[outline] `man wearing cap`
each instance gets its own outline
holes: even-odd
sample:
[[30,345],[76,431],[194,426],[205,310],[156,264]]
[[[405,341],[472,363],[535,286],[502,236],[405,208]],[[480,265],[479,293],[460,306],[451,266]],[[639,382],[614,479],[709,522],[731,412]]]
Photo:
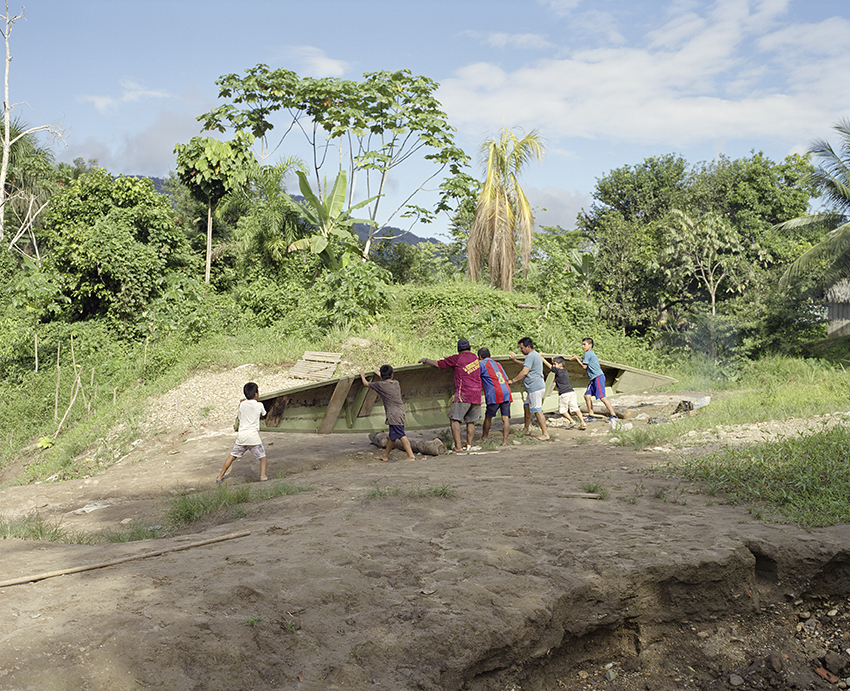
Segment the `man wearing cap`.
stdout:
[[471,446],[474,439],[475,423],[480,419],[481,394],[482,388],[478,358],[472,353],[469,341],[465,338],[460,338],[457,344],[458,353],[438,361],[426,358],[420,359],[420,363],[443,369],[453,368],[455,392],[449,415],[454,446],[452,450],[456,452],[462,452],[460,426],[462,421],[466,423],[466,436],[467,446]]

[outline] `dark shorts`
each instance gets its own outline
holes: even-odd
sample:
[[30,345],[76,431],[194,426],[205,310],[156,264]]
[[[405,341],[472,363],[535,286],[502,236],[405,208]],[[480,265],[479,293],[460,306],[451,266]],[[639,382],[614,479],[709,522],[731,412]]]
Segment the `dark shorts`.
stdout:
[[606,397],[605,386],[605,376],[601,375],[591,381],[584,395],[590,395],[598,400]]
[[497,403],[487,404],[485,415],[488,418],[494,418],[499,412],[504,417],[510,417],[510,413],[511,401],[506,401],[501,403]]
[[404,428],[404,425],[389,425],[389,440],[396,441],[406,436]]
[[451,403],[449,418],[458,422],[473,423],[477,422],[480,418],[480,404],[476,404],[456,401]]

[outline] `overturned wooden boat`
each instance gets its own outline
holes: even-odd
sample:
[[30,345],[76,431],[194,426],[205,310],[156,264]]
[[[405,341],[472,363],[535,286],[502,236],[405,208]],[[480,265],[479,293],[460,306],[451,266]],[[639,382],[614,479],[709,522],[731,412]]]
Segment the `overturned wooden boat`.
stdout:
[[[260,395],[260,399],[269,413],[260,426],[265,431],[325,434],[347,432],[367,433],[385,428],[385,411],[374,390],[362,385],[359,374],[354,374]],[[417,430],[438,428],[448,425],[448,413],[454,393],[453,370],[443,370],[421,364],[396,366],[393,376],[400,384],[406,410],[405,430]],[[599,360],[606,379],[606,389],[612,393],[635,393],[663,387],[676,383],[673,378],[627,366]],[[585,372],[579,363],[571,360],[565,365],[580,402],[588,381]],[[554,386],[554,374],[548,371],[543,408],[545,413],[557,411],[558,394]],[[513,397],[512,416],[522,417],[522,382],[512,386]],[[494,357],[504,368],[509,378],[515,377],[521,369],[508,355]],[[371,381],[375,375],[370,372],[365,377]],[[543,353],[550,362],[553,355]]]

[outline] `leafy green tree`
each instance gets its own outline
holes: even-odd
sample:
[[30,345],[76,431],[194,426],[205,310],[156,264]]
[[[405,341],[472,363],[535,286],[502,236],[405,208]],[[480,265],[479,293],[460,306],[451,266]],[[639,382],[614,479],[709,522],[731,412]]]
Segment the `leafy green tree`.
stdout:
[[61,293],[61,286],[57,275],[53,272],[44,268],[37,262],[28,256],[24,255],[21,269],[16,274],[11,282],[10,291],[12,298],[12,305],[16,308],[25,310],[33,318],[33,338],[34,370],[38,373],[39,361],[39,324],[46,315],[59,313],[63,303],[67,303],[69,299]]
[[[425,77],[412,75],[409,70],[385,71],[364,74],[362,81],[301,77],[287,69],[271,69],[266,65],[260,64],[245,71],[244,75],[228,74],[217,79],[220,98],[231,101],[199,116],[205,130],[251,132],[261,143],[260,161],[277,150],[289,133],[301,132],[312,150],[312,167],[317,187],[321,187],[322,170],[327,163],[335,167],[343,160],[348,173],[346,194],[349,208],[353,206],[360,173],[365,179],[366,195],[370,197],[368,216],[376,230],[387,226],[395,215],[404,212],[410,201],[425,185],[445,171],[455,175],[467,163],[467,156],[454,144],[454,132],[434,95],[439,84]],[[425,180],[411,191],[403,203],[379,221],[379,207],[392,172],[404,163],[420,158],[434,165]],[[412,213],[427,223],[433,216],[418,207]],[[282,133],[276,142],[269,141],[272,131],[278,124]],[[364,257],[369,255],[373,232],[362,249]],[[339,155],[332,154],[333,149],[339,149]]]
[[844,278],[850,277],[850,119],[842,118],[834,127],[840,138],[840,145],[837,151],[827,140],[817,140],[809,151],[819,160],[809,179],[826,203],[827,210],[805,216],[801,215],[778,225],[778,229],[790,234],[814,230],[826,235],[819,235],[818,240],[797,258],[788,268],[782,278],[782,285],[787,286],[790,280],[797,278],[814,269],[823,269],[821,286],[827,288]]
[[46,269],[58,272],[63,294],[71,300],[67,315],[73,320],[107,317],[114,329],[133,336],[148,305],[162,290],[170,273],[194,269],[193,259],[184,235],[176,224],[173,210],[167,198],[155,192],[151,180],[125,177],[113,178],[102,168],[80,177],[52,198],[40,234],[46,249]]
[[525,272],[530,258],[534,220],[530,204],[519,183],[519,178],[526,164],[533,159],[541,160],[544,153],[544,141],[536,129],[519,138],[511,129],[503,128],[498,137],[485,141],[480,148],[486,172],[485,179],[477,204],[475,217],[470,229],[467,253],[469,274],[473,281],[477,280],[484,257],[487,257],[491,284],[507,292],[512,289],[513,274],[517,256],[517,241],[522,244],[522,264]]
[[381,241],[376,244],[372,257],[373,261],[391,272],[394,284],[410,284],[429,285],[449,280],[457,276],[456,267],[446,255],[446,246],[441,243],[425,242],[409,244],[403,242]]
[[745,276],[750,266],[745,256],[740,236],[732,227],[729,221],[717,213],[709,213],[697,219],[675,208],[671,213],[673,223],[669,237],[670,241],[661,257],[660,264],[665,274],[686,280],[693,279],[709,294],[711,315],[716,316],[717,295],[724,283],[728,292],[741,292],[745,286]]
[[207,205],[207,233],[205,275],[205,284],[210,282],[212,251],[213,208],[230,191],[234,189],[245,180],[252,159],[249,149],[252,137],[238,131],[232,142],[224,142],[208,137],[195,137],[187,144],[177,144],[174,150],[177,155],[177,174],[180,179],[189,189],[193,196]]
[[775,224],[805,214],[814,189],[809,179],[813,169],[807,158],[795,154],[787,157],[780,163],[775,163],[758,151],[747,158],[732,159],[722,156],[708,163],[697,164],[689,176],[688,187],[690,193],[687,208],[695,214],[718,213],[728,220],[739,236],[746,256],[755,265],[766,268],[774,264],[785,264],[798,256],[800,242],[808,242],[814,238],[813,234],[792,237],[775,229]]
[[302,165],[298,158],[286,158],[273,165],[254,165],[248,170],[246,182],[224,198],[219,207],[219,215],[236,218],[236,231],[239,256],[245,258],[250,256],[252,262],[260,261],[261,269],[276,272],[287,259],[290,244],[312,232],[306,221],[301,218],[298,205],[286,191],[285,178]]
[[344,170],[338,173],[332,189],[328,191],[326,181],[322,200],[316,196],[310,187],[306,174],[302,171],[297,171],[300,189],[305,199],[305,203],[296,207],[297,212],[314,229],[312,234],[292,242],[288,251],[308,250],[319,257],[325,267],[331,271],[337,271],[347,266],[354,255],[359,254],[359,245],[352,228],[355,223],[372,224],[369,220],[351,218],[350,212],[369,204],[373,199],[365,200],[345,210],[346,174]]
[[598,181],[591,208],[579,214],[577,223],[589,242],[598,252],[594,284],[601,312],[610,323],[630,331],[645,332],[675,316],[676,311],[689,309],[694,300],[703,299],[711,303],[711,294],[692,272],[689,284],[681,272],[687,263],[687,256],[680,261],[671,252],[694,254],[674,236],[681,231],[680,220],[673,217],[673,209],[681,210],[694,219],[723,218],[737,239],[735,243],[742,257],[759,271],[773,271],[772,266],[789,258],[793,244],[772,228],[777,221],[791,217],[806,208],[811,187],[806,183],[808,164],[804,158],[791,156],[778,165],[759,152],[748,158],[730,160],[722,157],[713,162],[700,164],[689,170],[686,160],[673,155],[653,157],[636,166],[627,166],[613,171]]
[[586,300],[590,300],[590,284],[585,281],[592,274],[593,258],[591,254],[580,252],[579,247],[586,243],[579,232],[565,230],[558,226],[542,228],[535,233],[535,242],[530,263],[528,278],[525,287],[536,292],[544,302],[556,301],[566,296],[578,296]]

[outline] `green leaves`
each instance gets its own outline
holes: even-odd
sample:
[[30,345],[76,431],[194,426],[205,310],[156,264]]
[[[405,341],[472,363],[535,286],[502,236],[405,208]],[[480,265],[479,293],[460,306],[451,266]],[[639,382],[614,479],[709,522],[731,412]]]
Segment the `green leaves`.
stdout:
[[[200,116],[204,129],[224,132],[229,129],[249,133],[262,140],[263,156],[267,155],[266,140],[271,130],[278,125],[283,131],[281,141],[294,132],[301,132],[313,151],[314,171],[318,179],[325,162],[328,148],[338,146],[349,151],[348,187],[343,188],[351,203],[359,172],[366,180],[367,188],[379,192],[368,202],[370,220],[378,219],[378,207],[392,169],[416,157],[433,162],[436,169],[426,179],[431,179],[447,168],[454,175],[468,163],[468,156],[454,144],[454,131],[434,94],[439,85],[428,77],[412,75],[409,70],[364,73],[362,81],[323,78],[301,77],[290,71],[260,64],[245,71],[243,75],[229,74],[218,79],[219,96],[231,101]],[[400,211],[401,207],[390,213],[383,224],[372,224],[376,228],[386,224]],[[419,214],[418,219],[431,220],[429,214]],[[413,190],[405,203],[420,190],[420,186]]]
[[250,148],[253,137],[242,133],[238,133],[232,142],[223,142],[210,137],[195,137],[187,144],[177,144],[174,150],[177,155],[177,175],[198,200],[214,205],[228,192],[235,188],[245,180],[248,169],[253,159]]
[[[345,210],[346,172],[340,170],[329,193],[326,180],[324,196],[321,200],[313,191],[303,171],[297,171],[299,186],[306,203],[297,207],[298,213],[317,230],[316,234],[294,241],[289,247],[289,252],[307,250],[319,256],[326,268],[334,271],[347,266],[353,254],[359,253],[359,246],[352,229],[355,223],[375,224],[370,220],[350,218],[349,211],[363,207],[373,201],[374,197],[363,201]],[[338,243],[331,245],[332,239],[336,239]]]

